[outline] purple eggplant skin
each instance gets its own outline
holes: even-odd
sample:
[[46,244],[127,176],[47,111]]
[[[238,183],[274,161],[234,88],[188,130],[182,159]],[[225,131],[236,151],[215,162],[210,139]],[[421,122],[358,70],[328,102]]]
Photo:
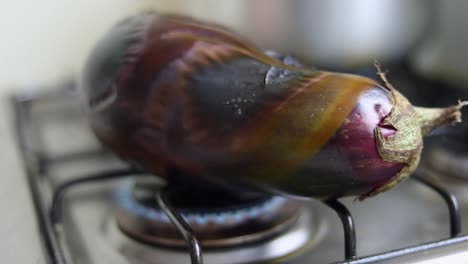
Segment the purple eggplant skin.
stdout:
[[129,18],[115,26],[98,44],[90,56],[84,70],[82,85],[88,117],[92,128],[99,140],[121,158],[137,165],[158,176],[174,181],[174,171],[187,176],[187,181],[206,183],[222,186],[236,186],[240,191],[252,189],[261,192],[276,192],[305,197],[324,199],[355,195],[365,198],[387,190],[406,178],[416,169],[422,148],[422,136],[436,126],[459,120],[461,104],[449,108],[432,110],[414,107],[378,71],[385,84],[358,76],[316,70],[305,67],[294,58],[260,50],[236,34],[222,27],[185,17],[147,12]]

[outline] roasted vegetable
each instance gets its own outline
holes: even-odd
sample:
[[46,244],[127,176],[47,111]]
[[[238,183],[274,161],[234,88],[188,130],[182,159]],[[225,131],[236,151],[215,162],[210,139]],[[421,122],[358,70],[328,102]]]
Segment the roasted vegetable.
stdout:
[[362,198],[387,190],[410,175],[417,167],[422,147],[422,136],[440,125],[460,121],[459,110],[465,103],[443,109],[432,109],[413,107],[404,96],[391,86],[379,70],[383,83],[359,76],[308,69],[294,58],[270,52],[264,53],[234,33],[222,27],[201,22],[185,17],[148,12],[134,16],[118,24],[103,38],[89,58],[82,84],[87,102],[90,122],[97,137],[119,156],[171,181],[172,171],[179,171],[195,180],[200,179],[227,184],[247,184],[263,190],[278,191],[301,196],[324,198],[358,195]]

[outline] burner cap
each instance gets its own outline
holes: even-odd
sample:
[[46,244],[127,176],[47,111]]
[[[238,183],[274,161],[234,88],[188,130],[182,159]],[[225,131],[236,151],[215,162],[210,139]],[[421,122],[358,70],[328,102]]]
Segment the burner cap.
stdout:
[[[214,248],[234,246],[261,241],[269,238],[286,230],[297,220],[301,206],[298,201],[278,196],[259,197],[249,200],[224,195],[218,192],[214,193],[200,192],[193,190],[179,190],[168,191],[168,198],[177,209],[191,227],[204,248]],[[137,240],[152,244],[173,247],[185,247],[185,243],[178,230],[165,213],[157,206],[155,195],[162,185],[158,184],[136,181],[119,186],[115,193],[115,198],[117,202],[117,223],[121,230]]]

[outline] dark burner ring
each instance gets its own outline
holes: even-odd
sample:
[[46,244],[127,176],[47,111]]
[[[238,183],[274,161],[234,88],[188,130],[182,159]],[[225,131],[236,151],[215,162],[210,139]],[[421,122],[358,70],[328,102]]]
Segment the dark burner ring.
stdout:
[[[180,211],[187,222],[193,229],[204,248],[224,247],[248,244],[267,239],[284,231],[296,221],[301,204],[297,201],[278,196],[272,196],[248,201],[223,202],[223,207],[210,205],[205,209],[195,206],[191,208],[181,207]],[[145,186],[146,197],[139,195],[138,184],[128,183],[117,189],[115,193],[115,198],[117,202],[117,222],[121,230],[137,240],[152,244],[174,247],[185,247],[185,243],[177,229],[170,221],[166,214],[159,209],[155,200],[154,195],[160,187],[155,185],[150,187],[153,191],[148,191],[148,186]],[[218,197],[212,196],[213,204],[220,205]],[[181,193],[176,192],[169,195],[178,197],[179,202]],[[205,193],[203,200],[206,203],[206,197],[211,195]],[[191,200],[188,204],[193,204],[193,196]]]

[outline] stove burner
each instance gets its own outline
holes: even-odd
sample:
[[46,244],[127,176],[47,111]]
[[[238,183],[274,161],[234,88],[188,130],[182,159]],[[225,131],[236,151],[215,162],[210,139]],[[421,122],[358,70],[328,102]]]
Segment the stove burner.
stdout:
[[[181,190],[175,190],[168,193],[168,197],[194,231],[204,248],[215,248],[242,245],[262,241],[287,230],[297,219],[301,208],[300,202],[282,197],[276,196],[262,197],[247,201],[243,199],[226,199],[206,193],[195,195],[196,191],[189,192]],[[117,201],[117,224],[123,232],[136,239],[151,244],[173,247],[185,247],[185,243],[178,230],[171,222],[168,216],[159,208],[155,199],[155,195],[162,186],[159,184],[135,181],[127,183],[119,187],[114,194]]]

